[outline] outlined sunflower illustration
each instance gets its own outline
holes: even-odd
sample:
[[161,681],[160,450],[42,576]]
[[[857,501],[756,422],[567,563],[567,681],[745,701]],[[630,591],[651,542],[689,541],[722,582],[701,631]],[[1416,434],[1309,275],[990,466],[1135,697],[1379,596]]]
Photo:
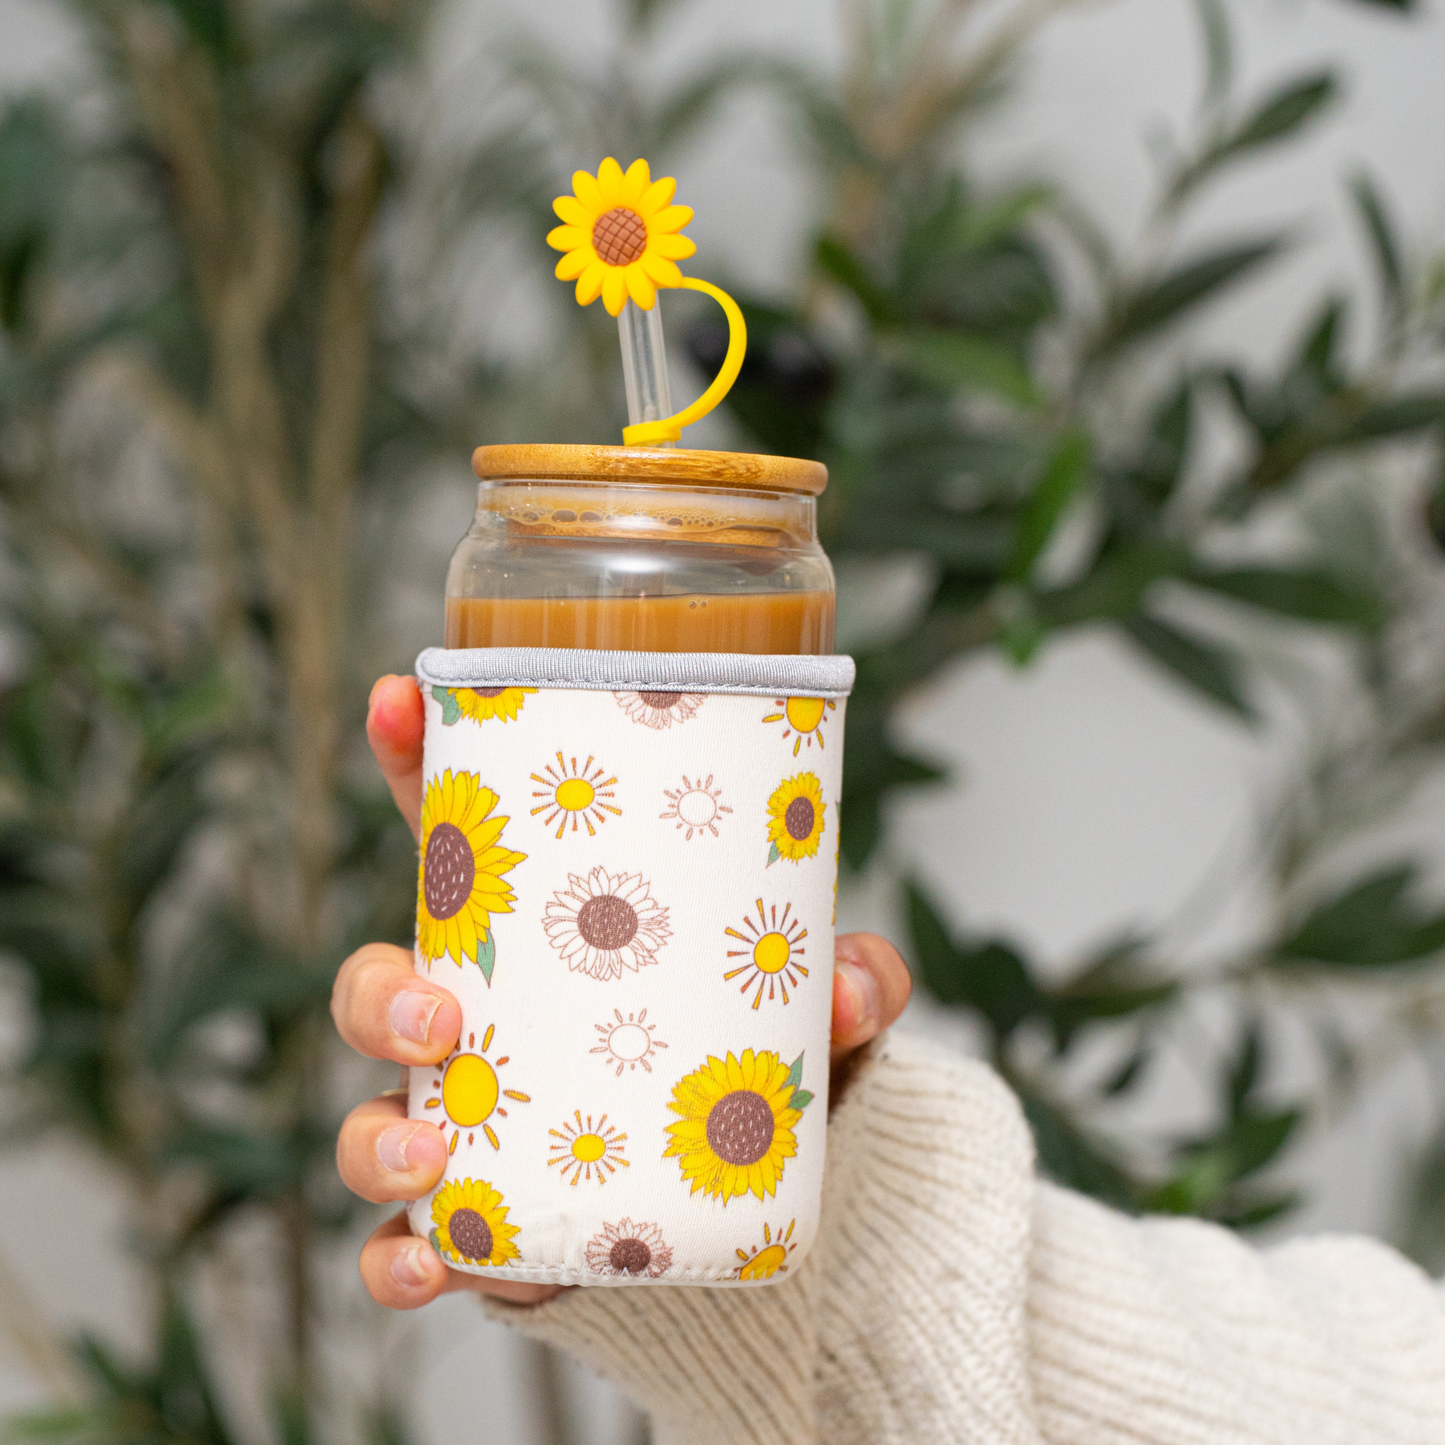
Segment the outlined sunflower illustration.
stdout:
[[604,158],[595,177],[582,169],[573,173],[573,195],[558,197],[552,205],[562,224],[547,235],[547,245],[564,253],[554,272],[563,281],[576,280],[576,301],[585,307],[601,296],[608,314],[618,317],[629,298],[645,311],[653,307],[657,288],[681,287],[683,278],[675,262],[694,255],[696,244],[679,232],[694,218],[690,207],[671,204],[677,183],[671,176],[652,181],[646,160],[636,159],[625,173],[614,157]]
[[433,1229],[429,1237],[436,1251],[449,1261],[500,1267],[520,1258],[520,1251],[513,1242],[520,1228],[505,1222],[510,1210],[501,1203],[503,1196],[487,1182],[469,1179],[449,1181],[434,1196],[432,1204]]
[[759,1281],[786,1273],[788,1269],[787,1257],[796,1247],[796,1242],[791,1242],[796,1222],[795,1218],[789,1222],[785,1230],[779,1226],[776,1236],[765,1221],[763,1228],[764,1241],[762,1246],[752,1245],[749,1250],[737,1249],[736,1253],[741,1263],[736,1272],[736,1278],[743,1281]]
[[615,979],[657,962],[657,951],[672,937],[668,910],[653,899],[650,885],[640,873],[610,873],[599,865],[586,875],[568,874],[569,889],[555,893],[545,910],[543,925],[551,946],[558,951],[571,969],[601,980]]
[[490,915],[511,912],[515,894],[502,877],[528,856],[499,846],[508,816],[491,817],[499,799],[474,773],[447,771],[427,784],[422,806],[417,905],[417,949],[428,965],[448,955],[460,968],[464,960],[478,964],[489,985],[495,960],[495,941],[490,928]]
[[791,916],[792,903],[785,903],[781,915],[775,902],[765,911],[762,898],[755,899],[758,922],[746,915],[742,921],[743,932],[728,926],[724,931],[727,936],[745,946],[727,950],[728,959],[745,958],[745,962],[724,973],[725,982],[744,975],[740,991],[745,994],[756,986],[751,1008],[759,1009],[765,988],[770,1001],[780,994],[784,1005],[789,1003],[789,987],[797,988],[799,979],[808,977],[808,969],[800,961],[806,951],[801,945],[808,934],[798,918]]
[[829,712],[836,709],[836,702],[828,699],[812,697],[791,697],[775,699],[774,706],[780,710],[763,717],[764,724],[783,723],[782,739],[793,738],[793,756],[797,757],[804,743],[811,749],[815,738],[820,751],[824,748],[823,726]]
[[717,824],[723,814],[731,814],[733,809],[721,803],[722,791],[713,787],[713,777],[710,773],[705,780],[692,781],[687,775],[682,775],[681,784],[677,789],[663,789],[664,796],[669,800],[669,807],[658,816],[664,821],[675,821],[677,830],[685,830],[685,841],[691,841],[695,834],[709,833],[714,837],[718,836]]
[[495,1025],[488,1025],[480,1049],[476,1049],[476,1032],[469,1032],[465,1050],[460,1043],[438,1068],[433,1084],[436,1094],[424,1102],[424,1109],[441,1109],[452,1130],[447,1153],[454,1154],[462,1133],[466,1131],[468,1144],[475,1142],[475,1132],[479,1127],[495,1151],[501,1147],[490,1120],[508,1117],[508,1110],[502,1102],[504,1098],[520,1103],[530,1103],[530,1095],[511,1088],[502,1089],[498,1071],[510,1062],[510,1056],[502,1055],[494,1061],[486,1057],[494,1038]]
[[689,720],[699,711],[708,695],[668,691],[622,691],[614,693],[614,698],[631,721],[655,730],[662,730]]
[[614,1077],[620,1077],[625,1069],[634,1073],[639,1064],[647,1074],[652,1072],[651,1062],[658,1049],[666,1049],[669,1045],[654,1037],[656,1024],[647,1022],[647,1012],[645,1008],[636,1013],[629,1012],[625,1018],[620,1010],[614,1008],[612,1021],[594,1025],[600,1042],[588,1052],[603,1056],[604,1066],[616,1065]]
[[575,1124],[565,1121],[561,1130],[549,1129],[549,1134],[557,1141],[549,1146],[548,1166],[560,1165],[560,1176],[574,1187],[585,1179],[588,1183],[595,1177],[599,1185],[605,1185],[619,1167],[630,1167],[630,1161],[625,1158],[625,1145],[628,1135],[607,1124],[607,1114],[602,1114],[595,1124],[590,1113],[584,1122],[580,1109],[574,1113]]
[[701,1192],[726,1204],[731,1198],[751,1193],[760,1199],[774,1195],[787,1161],[798,1151],[794,1128],[814,1095],[800,1089],[803,1055],[790,1067],[782,1064],[776,1052],[745,1050],[740,1058],[729,1052],[723,1060],[710,1055],[703,1065],[677,1082],[667,1107],[679,1117],[665,1128],[671,1139],[662,1156],[678,1158],[683,1180],[691,1183],[690,1193]]
[[661,1230],[655,1223],[638,1222],[625,1218],[614,1224],[604,1224],[603,1229],[587,1243],[585,1255],[589,1269],[598,1274],[659,1277],[671,1266],[672,1250],[665,1242]]
[[825,808],[819,779],[810,771],[784,780],[773,792],[768,801],[770,849],[768,867],[781,858],[797,863],[803,859],[816,856],[825,825]]
[[510,687],[496,689],[448,688],[437,685],[432,687],[432,696],[442,707],[442,724],[450,727],[464,717],[480,723],[496,719],[503,723],[516,719],[523,706],[525,696],[537,693],[537,688]]
[[575,757],[567,759],[560,750],[556,754],[557,763],[544,765],[545,776],[533,773],[529,776],[542,787],[531,795],[544,801],[531,809],[532,816],[545,813],[544,823],[548,826],[557,821],[556,839],[562,839],[570,820],[572,833],[577,834],[579,817],[585,825],[589,837],[596,836],[596,826],[605,822],[607,815],[621,816],[622,810],[611,801],[615,796],[616,776],[604,777],[606,769],[600,766],[594,767],[594,756],[588,756],[580,768]]

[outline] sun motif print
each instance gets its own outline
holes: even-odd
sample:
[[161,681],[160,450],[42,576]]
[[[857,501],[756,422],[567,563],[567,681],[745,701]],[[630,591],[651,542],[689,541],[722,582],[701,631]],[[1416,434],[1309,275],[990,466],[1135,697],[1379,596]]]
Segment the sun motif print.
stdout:
[[511,1061],[507,1054],[490,1061],[486,1056],[493,1042],[495,1026],[489,1024],[478,1051],[475,1032],[469,1032],[465,1051],[460,1044],[438,1069],[438,1077],[432,1081],[436,1094],[425,1101],[425,1110],[440,1109],[450,1127],[449,1154],[454,1154],[464,1131],[469,1144],[475,1143],[475,1131],[479,1128],[495,1151],[500,1145],[491,1120],[509,1116],[503,1099],[521,1103],[530,1103],[530,1095],[513,1089],[501,1087],[498,1071]]
[[723,975],[725,982],[742,976],[741,993],[753,991],[752,1010],[758,1010],[765,991],[770,1001],[780,996],[784,1006],[790,1002],[788,988],[797,988],[799,979],[808,977],[808,970],[800,960],[805,954],[802,943],[808,932],[791,912],[792,903],[785,903],[780,916],[776,902],[765,910],[762,898],[755,900],[757,923],[748,915],[742,919],[742,932],[730,926],[724,930],[728,938],[744,946],[727,950],[728,959],[743,958],[745,962],[732,967]]
[[616,979],[658,962],[657,952],[671,936],[668,909],[655,902],[649,884],[640,873],[610,873],[599,865],[585,875],[568,874],[569,889],[555,893],[545,910],[543,924],[551,946],[560,953],[570,969],[600,980]]
[[468,1179],[447,1182],[433,1197],[431,1243],[438,1253],[451,1262],[500,1267],[518,1260],[521,1253],[513,1241],[520,1229],[506,1222],[509,1209],[502,1204],[503,1196],[487,1181]]
[[662,790],[669,803],[668,808],[658,816],[665,821],[675,821],[677,831],[685,830],[685,841],[691,841],[695,834],[709,833],[714,837],[718,836],[717,824],[722,814],[731,814],[732,808],[721,803],[721,789],[713,788],[713,777],[710,773],[706,779],[695,782],[683,774],[679,788]]
[[584,1180],[591,1182],[595,1176],[598,1185],[605,1185],[619,1167],[631,1167],[625,1156],[626,1135],[607,1123],[608,1116],[604,1114],[594,1123],[592,1114],[586,1116],[585,1125],[580,1111],[574,1111],[575,1124],[564,1121],[562,1130],[549,1129],[549,1134],[557,1141],[549,1146],[548,1167],[560,1165],[559,1175],[574,1187]]
[[658,730],[670,728],[674,723],[682,723],[695,716],[706,700],[706,694],[692,694],[668,691],[630,691],[613,693],[626,715],[634,722]]
[[754,1281],[767,1279],[788,1272],[787,1256],[796,1248],[796,1242],[791,1242],[796,1223],[795,1219],[790,1221],[785,1230],[780,1225],[775,1236],[766,1221],[763,1226],[763,1245],[752,1244],[747,1251],[736,1249],[737,1256],[741,1262],[736,1272],[736,1278],[743,1281]]
[[593,766],[595,759],[589,755],[580,768],[575,757],[568,759],[558,750],[556,767],[549,763],[544,766],[545,777],[536,773],[531,774],[532,780],[542,786],[531,795],[544,801],[530,810],[533,816],[545,813],[544,824],[558,823],[556,837],[561,840],[570,822],[572,833],[577,834],[579,817],[585,826],[589,837],[596,836],[596,826],[606,821],[607,815],[620,816],[622,810],[611,801],[615,796],[616,776],[604,777],[606,769]]
[[464,717],[480,723],[496,719],[503,723],[516,719],[523,705],[525,696],[535,694],[538,689],[515,687],[482,689],[433,686],[431,690],[432,696],[442,707],[442,722],[444,726],[453,726]]
[[788,1159],[796,1156],[797,1144],[794,1130],[813,1095],[800,1089],[803,1059],[801,1054],[791,1067],[782,1064],[776,1052],[746,1049],[739,1058],[729,1052],[723,1060],[710,1055],[703,1065],[677,1082],[667,1108],[678,1117],[665,1128],[670,1140],[662,1155],[678,1159],[683,1181],[691,1183],[690,1194],[701,1193],[724,1202],[750,1192],[759,1199],[774,1195]]
[[672,1262],[672,1250],[665,1242],[659,1226],[654,1223],[637,1222],[624,1218],[613,1224],[604,1224],[603,1229],[587,1243],[585,1255],[589,1270],[602,1275],[657,1278],[666,1272]]
[[511,912],[515,894],[503,877],[527,856],[499,846],[508,817],[491,817],[499,797],[473,773],[448,771],[426,785],[420,827],[416,938],[418,952],[428,965],[447,956],[460,968],[465,960],[477,964],[490,986],[495,959],[495,942],[491,928],[491,915]]
[[817,855],[820,839],[825,829],[825,811],[820,782],[814,773],[806,772],[784,780],[772,793],[768,802],[769,819],[767,833],[770,843],[768,867],[782,858],[795,863]]
[[810,697],[791,697],[775,700],[774,706],[780,710],[763,717],[764,724],[783,723],[782,739],[793,738],[793,757],[798,756],[801,747],[806,744],[810,749],[815,739],[820,750],[824,747],[823,725],[829,712],[836,709],[836,702],[827,699]]
[[613,1021],[594,1025],[600,1042],[588,1052],[601,1056],[605,1066],[616,1065],[614,1077],[621,1077],[624,1071],[635,1072],[639,1064],[647,1074],[652,1072],[652,1062],[658,1049],[667,1049],[667,1044],[653,1037],[657,1025],[647,1023],[647,1008],[635,1014],[629,1012],[625,1018],[620,1010],[613,1009]]

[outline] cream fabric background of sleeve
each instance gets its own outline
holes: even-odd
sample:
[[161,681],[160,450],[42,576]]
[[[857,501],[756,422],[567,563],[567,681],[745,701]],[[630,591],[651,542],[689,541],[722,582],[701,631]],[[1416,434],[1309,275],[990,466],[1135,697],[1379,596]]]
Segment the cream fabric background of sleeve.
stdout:
[[[459,1051],[486,1059],[504,1093],[482,1123],[460,1125],[447,1114],[444,1066],[412,1071],[410,1113],[441,1125],[456,1146],[440,1189],[470,1178],[499,1192],[520,1258],[500,1267],[448,1262],[493,1277],[593,1284],[723,1282],[784,1235],[781,1277],[800,1263],[815,1235],[823,1170],[844,702],[828,702],[816,727],[791,727],[785,698],[686,694],[659,710],[659,695],[545,688],[520,695],[515,713],[475,720],[426,695],[425,782],[469,771],[498,796],[489,818],[507,818],[496,845],[526,856],[502,876],[515,895],[510,911],[490,915],[496,954],[490,983],[476,963],[417,957],[417,969],[456,993],[465,1015]],[[690,1188],[677,1158],[665,1158],[674,1086],[708,1062],[748,1050],[773,1052],[785,1067],[802,1055],[801,1088],[814,1096],[795,1125],[796,1155],[784,1159],[775,1194],[714,1198]],[[771,858],[769,802],[786,783],[816,778],[823,828],[812,856]],[[578,900],[609,893],[631,900],[646,948],[610,965],[578,938]],[[661,1275],[597,1266],[608,1242],[637,1235],[667,1267]],[[753,967],[754,941],[764,932],[778,934],[765,961],[789,958],[777,973]],[[409,1208],[413,1231],[426,1237],[434,1229],[433,1192]],[[608,1151],[597,1161],[575,1159],[571,1145],[583,1133],[604,1141]]]

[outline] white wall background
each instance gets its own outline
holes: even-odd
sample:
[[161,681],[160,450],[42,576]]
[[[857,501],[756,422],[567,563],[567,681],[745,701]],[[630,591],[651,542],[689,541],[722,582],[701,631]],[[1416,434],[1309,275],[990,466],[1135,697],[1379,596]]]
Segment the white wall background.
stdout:
[[[894,835],[897,860],[920,871],[962,922],[1013,934],[1053,964],[1124,928],[1169,926],[1206,873],[1242,847],[1279,755],[1269,732],[1254,735],[1201,709],[1101,634],[1053,643],[1028,673],[986,658],[955,669],[912,708],[904,726],[911,743],[953,765],[954,786],[897,808]],[[1445,23],[1438,0],[1410,21],[1341,0],[1247,0],[1235,4],[1243,94],[1316,61],[1336,65],[1348,83],[1345,103],[1309,141],[1247,167],[1211,190],[1190,233],[1198,239],[1304,221],[1304,257],[1218,305],[1189,341],[1265,357],[1297,328],[1304,308],[1334,279],[1368,292],[1368,261],[1342,198],[1342,177],[1362,162],[1378,177],[1407,234],[1433,245],[1445,228],[1445,173],[1439,141],[1445,121]],[[973,140],[984,174],[1063,177],[1121,244],[1135,232],[1153,187],[1147,136],[1185,131],[1202,79],[1192,9],[1187,0],[1098,0],[1055,22],[1028,54],[1014,99]],[[0,1159],[0,1215],[9,1265],[56,1322],[100,1328],[123,1340],[141,1302],[125,1253],[125,1202],[74,1150],[59,1146]],[[791,141],[774,106],[742,100],[681,168],[703,262],[759,287],[780,287],[794,273],[813,198],[798,188]],[[525,1445],[533,1439],[519,1359],[506,1332],[483,1324],[467,1301],[452,1297],[431,1308],[408,1357],[417,1361],[418,1442],[486,1438]],[[1394,1078],[1342,1130],[1310,1151],[1303,1167],[1323,1183],[1299,1227],[1386,1230],[1391,1182],[1382,1165],[1419,1126],[1414,1080]],[[829,65],[838,51],[834,7],[825,0],[699,0],[678,10],[665,49],[673,64],[742,44]],[[438,71],[455,79],[495,37],[525,26],[587,63],[610,43],[612,11],[593,0],[459,0],[436,48]],[[11,90],[66,74],[75,57],[64,23],[38,0],[0,0],[0,87]],[[578,1377],[577,1406],[603,1439],[622,1439],[628,1423],[605,1390]],[[840,922],[890,929],[878,889],[850,901]],[[1248,898],[1222,908],[1206,930],[1216,945],[1249,925]],[[0,1410],[37,1397],[18,1362],[3,1362]]]

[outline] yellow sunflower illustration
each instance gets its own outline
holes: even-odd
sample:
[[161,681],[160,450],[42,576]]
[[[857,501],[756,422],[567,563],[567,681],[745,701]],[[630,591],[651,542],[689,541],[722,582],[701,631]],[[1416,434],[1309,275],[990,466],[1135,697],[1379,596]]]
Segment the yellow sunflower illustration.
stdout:
[[798,1246],[791,1240],[797,1220],[791,1220],[784,1231],[780,1224],[775,1235],[766,1221],[763,1228],[764,1240],[762,1247],[753,1244],[748,1252],[740,1248],[735,1251],[741,1263],[735,1275],[741,1281],[756,1281],[768,1279],[788,1271],[787,1256]]
[[557,197],[553,208],[563,224],[547,234],[548,245],[565,253],[554,270],[560,280],[576,280],[576,300],[585,307],[601,296],[606,310],[615,317],[621,313],[629,297],[645,311],[653,307],[657,287],[681,287],[684,278],[674,262],[694,255],[695,243],[679,233],[694,217],[690,207],[670,204],[677,184],[672,177],[652,181],[646,160],[636,160],[625,173],[613,157],[602,161],[596,177],[580,169],[572,176],[574,195]]
[[492,689],[432,687],[432,695],[442,707],[442,724],[452,726],[464,716],[480,723],[495,719],[504,723],[515,719],[522,708],[525,695],[537,693],[536,688],[509,687]]
[[678,1158],[683,1179],[691,1182],[691,1194],[699,1191],[723,1201],[751,1192],[760,1199],[774,1194],[787,1160],[797,1154],[794,1128],[813,1095],[800,1089],[802,1054],[791,1067],[782,1064],[776,1052],[746,1050],[738,1057],[729,1052],[724,1060],[710,1055],[706,1063],[677,1082],[667,1108],[680,1117],[665,1129],[671,1139],[662,1156]]
[[512,1241],[519,1231],[517,1226],[505,1222],[510,1209],[502,1205],[502,1195],[486,1181],[465,1179],[448,1182],[433,1197],[432,1216],[435,1227],[429,1235],[434,1248],[448,1261],[500,1267],[520,1258],[520,1252]]
[[516,894],[501,878],[527,856],[498,845],[508,817],[490,817],[500,799],[472,773],[447,771],[427,784],[422,807],[417,905],[417,948],[428,964],[449,955],[460,968],[464,959],[478,964],[489,984],[495,959],[495,943],[490,927],[490,915],[510,912]]
[[768,801],[769,821],[768,834],[771,844],[768,866],[784,857],[795,863],[806,857],[816,856],[825,825],[824,818],[825,810],[819,778],[811,772],[805,772],[783,781],[774,791]]

